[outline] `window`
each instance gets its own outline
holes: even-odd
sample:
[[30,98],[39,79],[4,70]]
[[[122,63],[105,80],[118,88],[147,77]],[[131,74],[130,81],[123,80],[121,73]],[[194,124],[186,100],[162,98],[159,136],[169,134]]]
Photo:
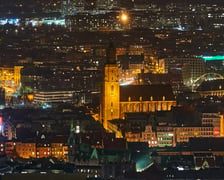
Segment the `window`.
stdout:
[[113,97],[114,93],[114,86],[112,84],[111,89],[111,94]]

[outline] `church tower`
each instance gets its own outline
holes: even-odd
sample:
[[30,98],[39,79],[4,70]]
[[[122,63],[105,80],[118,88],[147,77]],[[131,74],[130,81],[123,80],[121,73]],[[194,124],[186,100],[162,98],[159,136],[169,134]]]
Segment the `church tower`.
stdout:
[[70,130],[70,134],[68,140],[68,160],[67,158],[68,162],[72,163],[74,160],[75,142],[76,144],[74,134],[73,120],[71,121]]
[[118,66],[116,63],[116,50],[112,43],[110,43],[109,47],[107,50],[107,61],[104,68],[104,78],[102,90],[101,106],[100,110],[101,112],[100,120],[106,130],[108,130],[108,123],[107,125],[108,120],[117,119],[119,118],[120,110],[120,94],[119,77]]

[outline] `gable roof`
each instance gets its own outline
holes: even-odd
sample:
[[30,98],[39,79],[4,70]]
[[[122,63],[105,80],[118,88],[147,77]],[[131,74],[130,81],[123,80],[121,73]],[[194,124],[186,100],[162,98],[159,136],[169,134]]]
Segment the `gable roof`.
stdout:
[[175,100],[175,99],[171,86],[167,84],[158,84],[154,85],[134,85],[124,86],[120,86],[120,100],[121,102],[125,102],[129,100],[129,96],[131,99],[131,101],[139,101],[140,99],[140,97],[142,97],[142,101],[150,101],[152,96],[153,101],[162,101],[164,96],[165,98],[165,100]]
[[91,159],[99,160],[98,153],[96,149],[97,148],[94,148],[90,158]]

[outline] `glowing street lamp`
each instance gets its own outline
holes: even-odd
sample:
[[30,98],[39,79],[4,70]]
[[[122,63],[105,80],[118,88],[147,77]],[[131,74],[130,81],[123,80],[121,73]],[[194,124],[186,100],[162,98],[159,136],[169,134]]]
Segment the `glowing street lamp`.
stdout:
[[128,15],[126,13],[122,13],[121,16],[121,20],[124,24],[125,23],[128,21]]
[[120,17],[119,15],[121,26],[123,23],[123,30],[125,30],[129,27],[126,26],[128,26],[129,16],[126,12],[121,12]]

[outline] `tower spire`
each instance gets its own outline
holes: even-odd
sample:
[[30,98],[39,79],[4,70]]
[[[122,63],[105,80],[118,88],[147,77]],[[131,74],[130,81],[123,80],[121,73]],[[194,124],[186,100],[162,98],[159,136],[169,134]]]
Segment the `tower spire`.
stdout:
[[74,158],[75,146],[75,142],[74,131],[73,118],[71,121],[70,130],[70,134],[68,140],[68,162],[73,162]]
[[70,127],[70,134],[75,132],[74,131],[73,119],[72,119]]
[[74,134],[74,130],[73,119],[71,121],[70,130],[70,134],[68,140],[68,144],[71,145],[75,142]]
[[109,47],[108,46],[106,57],[107,55],[107,64],[116,64],[116,48],[114,46],[113,42],[110,42]]

